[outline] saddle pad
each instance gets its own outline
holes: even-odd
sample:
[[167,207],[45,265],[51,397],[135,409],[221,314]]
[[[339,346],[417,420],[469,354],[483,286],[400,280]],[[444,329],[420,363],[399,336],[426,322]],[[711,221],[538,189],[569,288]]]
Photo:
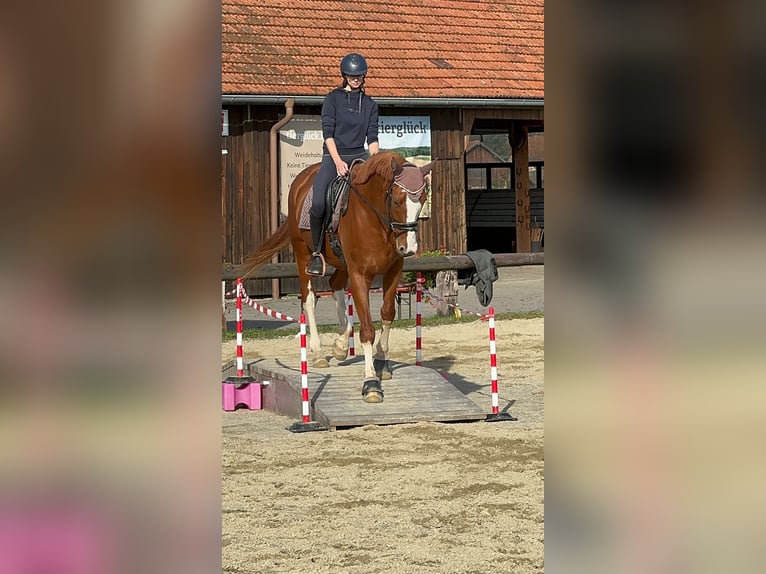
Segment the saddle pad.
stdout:
[[[329,186],[326,202],[333,210],[328,229],[331,231],[337,231],[340,219],[347,203],[348,186],[342,183],[343,178],[337,178]],[[313,201],[313,186],[304,200],[301,210],[299,221],[299,229],[310,230],[310,211]]]
[[303,203],[301,210],[299,221],[299,229],[310,230],[310,209],[313,202],[313,187],[312,187],[306,197]]

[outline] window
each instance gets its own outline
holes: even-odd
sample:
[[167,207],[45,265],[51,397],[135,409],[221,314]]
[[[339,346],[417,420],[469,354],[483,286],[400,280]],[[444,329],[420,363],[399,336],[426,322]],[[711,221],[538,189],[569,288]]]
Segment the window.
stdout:
[[490,184],[489,188],[495,190],[512,190],[512,176],[510,167],[492,167],[490,174]]
[[486,169],[482,168],[470,167],[467,170],[467,186],[469,190],[487,189],[487,176]]

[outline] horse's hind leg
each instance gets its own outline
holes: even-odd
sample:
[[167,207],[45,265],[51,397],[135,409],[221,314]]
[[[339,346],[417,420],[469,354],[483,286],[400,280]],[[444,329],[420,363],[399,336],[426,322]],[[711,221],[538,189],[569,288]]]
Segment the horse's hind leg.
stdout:
[[348,356],[349,348],[349,341],[351,326],[346,309],[346,305],[345,290],[338,290],[333,292],[333,297],[335,301],[339,325],[338,335],[335,339],[333,345],[333,355],[336,360],[341,361],[345,360]]
[[316,299],[313,287],[310,280],[304,306],[304,310],[306,314],[309,331],[309,348],[312,359],[312,366],[318,368],[325,368],[330,366],[328,362],[321,352],[321,342],[317,328],[315,311],[316,305]]
[[333,290],[333,297],[335,302],[339,325],[338,334],[333,344],[333,355],[336,360],[341,361],[345,360],[348,356],[349,348],[349,341],[352,325],[348,318],[345,294],[345,287],[348,275],[337,270],[330,279],[330,285]]

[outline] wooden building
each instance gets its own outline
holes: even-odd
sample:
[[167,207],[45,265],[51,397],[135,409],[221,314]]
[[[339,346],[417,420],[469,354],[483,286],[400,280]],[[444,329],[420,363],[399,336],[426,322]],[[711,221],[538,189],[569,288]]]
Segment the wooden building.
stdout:
[[[279,221],[278,128],[293,116],[319,116],[324,96],[340,82],[339,61],[347,52],[362,52],[370,66],[365,89],[378,103],[381,117],[430,117],[430,158],[444,158],[434,163],[430,218],[422,220],[419,232],[421,250],[443,249],[455,255],[470,249],[486,248],[496,252],[529,251],[531,223],[529,133],[544,132],[543,0],[517,0],[488,3],[445,0],[424,0],[416,5],[392,7],[372,0],[303,2],[280,0],[265,5],[254,0],[223,0],[222,106],[228,120],[222,139],[223,262],[237,264],[269,236]],[[510,154],[496,163],[474,162],[465,154],[473,136],[505,134]],[[488,165],[482,207],[499,214],[488,228],[469,215],[470,202],[481,189],[469,189],[468,180]],[[250,281],[248,291],[260,294],[296,291],[293,280],[274,281]],[[542,182],[542,158],[533,161],[533,179]],[[509,241],[488,243],[483,234],[495,239],[503,234]],[[290,260],[289,249],[281,259]]]

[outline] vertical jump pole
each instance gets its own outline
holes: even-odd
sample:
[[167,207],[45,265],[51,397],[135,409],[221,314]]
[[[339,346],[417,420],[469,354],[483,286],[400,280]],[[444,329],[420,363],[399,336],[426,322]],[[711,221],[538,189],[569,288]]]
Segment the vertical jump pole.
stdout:
[[310,403],[308,385],[307,354],[306,327],[306,320],[305,313],[301,311],[300,318],[300,338],[301,378],[302,421],[294,423],[286,429],[294,433],[327,430],[319,422],[310,422]]
[[355,356],[354,335],[354,321],[353,300],[353,296],[350,291],[347,292],[348,320],[351,327],[349,337],[349,356]]
[[243,334],[242,311],[242,294],[243,288],[241,278],[237,278],[236,283],[236,355],[237,377],[243,377]]
[[261,409],[261,387],[251,375],[244,376],[243,353],[243,336],[242,301],[244,290],[241,278],[237,278],[236,283],[236,363],[237,375],[227,377],[223,382],[223,410],[230,411],[236,409],[238,397],[242,396],[247,407],[251,409]]
[[306,321],[305,314],[301,312],[300,319],[300,339],[301,379],[302,401],[302,422],[307,424],[310,420],[309,414],[310,410],[308,388],[307,355],[306,328]]
[[495,316],[493,307],[489,307],[488,311],[489,333],[490,359],[491,391],[491,406],[492,414],[488,415],[486,419],[487,422],[513,421],[518,420],[506,412],[499,412],[499,399],[498,392],[497,369],[496,343],[495,326]]
[[421,272],[417,272],[416,279],[416,366],[421,366],[422,362],[422,319],[421,310],[422,290],[422,286],[424,279]]
[[499,410],[498,388],[497,375],[496,342],[494,312],[494,307],[489,307],[489,334],[490,356],[491,395],[491,402],[492,414],[497,414]]

